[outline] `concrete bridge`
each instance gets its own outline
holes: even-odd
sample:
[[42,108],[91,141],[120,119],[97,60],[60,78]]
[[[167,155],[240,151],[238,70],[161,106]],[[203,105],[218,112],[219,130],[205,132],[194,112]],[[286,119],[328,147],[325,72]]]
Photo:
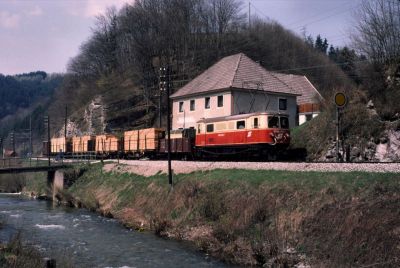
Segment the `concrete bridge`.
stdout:
[[[38,172],[47,172],[47,184],[48,188],[51,192],[52,199],[54,200],[57,193],[64,188],[65,182],[64,170],[74,166],[71,164],[58,164],[48,165],[47,162],[45,166],[42,161],[42,164],[38,164],[39,162],[35,163],[37,164],[33,166],[31,161],[29,166],[23,166],[21,159],[13,158],[14,162],[13,162],[8,159],[8,165],[0,166],[0,174],[16,174]],[[7,161],[3,161],[4,164]]]

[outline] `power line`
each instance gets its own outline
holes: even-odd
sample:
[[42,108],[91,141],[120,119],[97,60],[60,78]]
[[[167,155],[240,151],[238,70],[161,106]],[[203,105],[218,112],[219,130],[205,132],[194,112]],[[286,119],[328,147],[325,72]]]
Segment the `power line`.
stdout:
[[[319,13],[314,15],[308,16],[300,20],[297,20],[287,25],[288,27],[302,22],[305,21],[315,18],[320,18],[322,15],[322,20],[323,18],[327,18],[325,15],[330,13],[334,11],[340,10],[344,7],[343,6],[342,4],[341,6],[330,10],[326,12]],[[331,15],[335,15],[344,13],[350,10],[351,9],[346,9],[345,11],[337,12],[334,13],[328,16],[329,17],[331,17]],[[351,5],[351,1],[350,3],[347,3],[347,5]],[[310,24],[312,23],[308,23],[306,25]],[[302,27],[304,26],[299,26]]]
[[[287,69],[273,70],[271,71],[276,72],[291,71],[298,70],[315,69],[319,68],[323,68],[331,66],[336,66],[347,65],[351,63],[349,62],[345,62],[343,63],[333,63],[324,65],[320,65],[310,66]],[[367,59],[366,60],[362,60],[350,62],[353,63],[365,62],[370,61]]]

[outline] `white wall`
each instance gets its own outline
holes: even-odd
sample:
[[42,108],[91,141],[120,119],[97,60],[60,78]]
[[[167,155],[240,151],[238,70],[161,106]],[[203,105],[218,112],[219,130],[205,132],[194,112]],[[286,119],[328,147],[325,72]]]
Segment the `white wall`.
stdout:
[[[182,98],[173,100],[172,127],[173,130],[181,128],[185,128],[196,127],[196,122],[203,118],[213,118],[223,116],[227,116],[231,115],[231,95],[230,91],[225,91],[227,92],[222,92],[208,95],[198,96],[191,98]],[[223,95],[223,107],[217,107],[217,99],[219,95]],[[210,97],[210,109],[205,109],[205,97]],[[195,111],[190,111],[190,100],[195,100]],[[179,102],[183,102],[183,112],[179,112]]]
[[[301,125],[305,123],[306,122],[307,122],[306,118],[306,114],[300,114],[298,115],[299,117],[299,125]],[[312,115],[312,118],[314,118],[318,116],[320,114],[318,113],[307,113]]]
[[[261,112],[269,111],[287,113],[289,116],[289,122],[290,128],[295,127],[296,123],[297,109],[296,96],[272,94],[266,93],[256,93],[252,94],[246,91],[234,91],[232,96],[230,91],[212,94],[193,97],[194,98],[181,98],[173,100],[172,127],[173,130],[181,128],[188,128],[192,127],[196,128],[196,122],[204,118],[213,118],[217,117],[248,113]],[[287,111],[279,111],[279,98],[287,99]],[[223,107],[217,107],[217,96],[224,95],[224,100]],[[205,109],[205,97],[210,97],[210,109]],[[195,100],[195,111],[190,111],[190,100]],[[183,112],[179,112],[179,102],[183,102]]]

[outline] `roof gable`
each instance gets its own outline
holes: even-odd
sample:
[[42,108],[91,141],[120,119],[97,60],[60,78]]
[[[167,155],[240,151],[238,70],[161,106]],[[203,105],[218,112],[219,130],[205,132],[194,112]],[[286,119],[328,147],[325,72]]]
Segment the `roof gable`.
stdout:
[[307,77],[299,75],[287,74],[277,73],[273,73],[297,92],[301,95],[297,97],[297,104],[316,103],[320,102],[324,99],[321,95],[317,90],[307,78]]
[[297,91],[283,81],[273,73],[266,70],[259,64],[252,60],[243,53],[232,55],[222,59],[170,96],[171,98],[175,98],[202,94],[210,92],[231,89],[237,89],[260,90],[271,92],[298,95]]

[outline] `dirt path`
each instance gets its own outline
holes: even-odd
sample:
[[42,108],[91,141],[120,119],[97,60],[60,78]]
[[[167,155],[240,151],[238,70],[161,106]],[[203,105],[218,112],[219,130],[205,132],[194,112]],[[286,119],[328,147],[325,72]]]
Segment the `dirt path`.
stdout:
[[[400,163],[295,163],[273,162],[205,162],[183,161],[172,161],[172,168],[175,174],[216,169],[238,169],[261,170],[276,170],[301,171],[350,172],[354,171],[375,172],[379,172],[383,173],[387,172],[400,173]],[[162,173],[167,173],[167,161],[125,160],[119,160],[122,165],[118,165],[115,163],[105,165],[104,170],[109,171],[130,172],[146,176],[151,176],[161,172]]]

